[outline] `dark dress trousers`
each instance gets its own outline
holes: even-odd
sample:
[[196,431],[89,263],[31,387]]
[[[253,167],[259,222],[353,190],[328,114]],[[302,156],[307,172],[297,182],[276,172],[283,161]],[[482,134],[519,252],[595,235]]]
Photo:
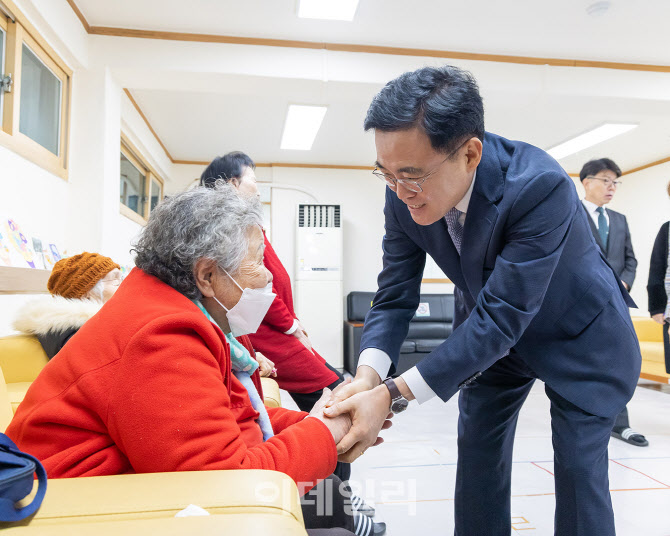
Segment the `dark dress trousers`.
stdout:
[[633,302],[595,242],[572,181],[554,159],[536,147],[487,133],[464,225],[461,256],[454,247],[443,218],[429,226],[419,226],[412,219],[407,206],[388,188],[386,194],[383,268],[378,279],[379,288],[366,321],[360,349],[372,347],[386,352],[396,364],[399,350],[419,301],[419,290],[427,253],[456,285],[456,308],[453,335],[418,364],[418,370],[435,393],[445,402],[461,389],[455,515],[457,536],[497,536],[511,533],[510,492],[513,440],[518,412],[536,377],[544,381],[550,401],[555,462],[556,510],[556,534],[586,536],[615,534],[608,480],[607,446],[614,419],[633,394],[642,360],[628,310]]

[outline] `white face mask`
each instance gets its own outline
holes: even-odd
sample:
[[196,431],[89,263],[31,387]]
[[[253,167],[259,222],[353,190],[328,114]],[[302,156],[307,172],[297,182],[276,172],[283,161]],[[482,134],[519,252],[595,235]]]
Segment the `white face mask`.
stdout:
[[228,309],[213,295],[213,299],[226,311],[226,315],[232,334],[236,337],[256,332],[274,300],[276,296],[272,291],[272,282],[268,283],[265,287],[257,289],[243,288],[226,272],[228,276],[242,291],[242,296],[236,305],[232,308]]

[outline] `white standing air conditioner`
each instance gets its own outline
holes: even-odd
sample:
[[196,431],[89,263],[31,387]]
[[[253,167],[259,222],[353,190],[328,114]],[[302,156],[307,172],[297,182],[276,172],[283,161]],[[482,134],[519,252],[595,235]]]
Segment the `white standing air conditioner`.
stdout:
[[298,204],[296,244],[296,296],[295,300],[298,316],[305,327],[312,343],[317,352],[326,359],[332,367],[343,369],[343,300],[342,295],[343,236],[341,222],[340,205],[314,204]]

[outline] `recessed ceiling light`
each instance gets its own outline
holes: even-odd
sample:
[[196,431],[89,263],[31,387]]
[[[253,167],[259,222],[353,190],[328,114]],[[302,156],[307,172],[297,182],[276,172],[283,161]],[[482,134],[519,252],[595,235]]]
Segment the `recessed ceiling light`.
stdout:
[[587,148],[629,131],[637,127],[639,125],[631,124],[606,123],[596,128],[558,145],[546,150],[556,161]]
[[587,6],[586,11],[589,16],[594,17],[600,17],[606,14],[609,10],[611,6],[611,1],[597,1]]
[[320,127],[326,112],[328,108],[320,106],[290,105],[287,114],[281,142],[281,149],[296,150],[310,150]]
[[299,0],[298,11],[298,16],[302,18],[321,19],[333,20],[352,21],[355,15],[359,0]]

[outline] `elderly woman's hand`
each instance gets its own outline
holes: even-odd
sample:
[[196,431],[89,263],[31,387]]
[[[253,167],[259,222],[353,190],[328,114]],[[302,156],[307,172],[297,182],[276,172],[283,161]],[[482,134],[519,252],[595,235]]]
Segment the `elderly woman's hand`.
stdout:
[[277,376],[274,362],[269,359],[262,354],[257,352],[256,355],[256,359],[259,364],[259,373],[261,377]]
[[346,436],[352,425],[351,419],[348,413],[344,413],[333,418],[324,416],[323,411],[326,401],[328,401],[331,395],[330,389],[324,387],[323,394],[313,407],[309,416],[316,418],[323,422],[328,428],[330,430],[336,445]]

